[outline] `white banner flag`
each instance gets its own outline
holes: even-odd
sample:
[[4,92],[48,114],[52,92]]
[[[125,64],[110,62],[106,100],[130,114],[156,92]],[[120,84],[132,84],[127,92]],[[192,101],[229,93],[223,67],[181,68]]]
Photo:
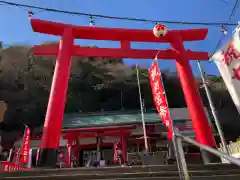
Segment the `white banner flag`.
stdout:
[[234,31],[231,40],[227,43],[221,48],[213,55],[213,59],[217,66],[230,94],[237,109],[240,114],[240,38],[239,34],[240,26],[238,26]]

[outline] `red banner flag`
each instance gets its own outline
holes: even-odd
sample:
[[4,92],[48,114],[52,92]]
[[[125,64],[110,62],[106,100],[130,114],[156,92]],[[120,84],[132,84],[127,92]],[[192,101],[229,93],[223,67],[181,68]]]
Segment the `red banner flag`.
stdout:
[[24,136],[23,139],[23,144],[20,155],[20,162],[23,163],[28,163],[29,158],[30,142],[30,135],[31,137],[30,132],[31,134],[30,129],[30,128],[27,127],[25,130]]
[[168,129],[168,138],[171,139],[172,137],[172,122],[170,116],[169,110],[166,97],[165,95],[165,91],[161,80],[161,73],[159,69],[157,59],[155,59],[153,64],[152,65],[149,70],[150,82],[151,87],[154,101],[155,105],[156,108],[160,117],[165,125]]
[[36,161],[38,164],[40,153],[40,149],[37,149],[36,157]]
[[118,158],[118,154],[117,149],[118,149],[117,145],[118,147],[117,142],[114,142],[113,145],[113,153],[114,157],[113,158],[113,162],[116,163],[119,161]]

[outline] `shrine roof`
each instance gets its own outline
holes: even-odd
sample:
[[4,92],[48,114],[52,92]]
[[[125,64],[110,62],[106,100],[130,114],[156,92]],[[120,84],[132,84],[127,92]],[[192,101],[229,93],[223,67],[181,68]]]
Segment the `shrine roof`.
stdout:
[[[105,112],[83,113],[78,113],[65,115],[63,122],[63,128],[74,128],[89,127],[110,126],[136,124],[142,123],[142,120],[141,113],[138,109],[137,111],[109,111]],[[146,124],[158,123],[162,123],[162,122],[155,110],[151,110],[151,111],[144,112],[144,119]],[[175,108],[171,109],[170,107],[170,110],[173,114],[173,119],[176,120],[185,119],[189,119],[188,112],[185,108]],[[178,110],[176,113],[176,109]]]
[[[121,111],[117,112],[109,112],[89,113],[84,113],[65,115],[63,122],[63,128],[68,128],[87,127],[92,127],[116,125],[137,124],[142,122],[141,113],[142,112],[126,111]],[[144,115],[145,123],[156,123],[161,122],[159,117],[158,116],[155,112],[145,112]]]

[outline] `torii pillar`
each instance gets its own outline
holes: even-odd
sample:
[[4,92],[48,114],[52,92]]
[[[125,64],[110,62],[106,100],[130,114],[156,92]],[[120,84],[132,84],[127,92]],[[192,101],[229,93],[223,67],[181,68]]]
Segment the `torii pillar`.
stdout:
[[[154,36],[151,30],[125,29],[75,26],[71,25],[35,19],[31,19],[31,24],[35,32],[60,36],[62,37],[61,41],[59,45],[43,45],[34,47],[34,54],[38,55],[57,56],[57,58],[48,105],[41,144],[41,150],[39,162],[40,166],[56,168],[57,151],[61,134],[65,103],[71,64],[71,56],[94,57],[121,58],[129,58],[154,59],[157,53],[160,59],[176,59],[177,66],[177,70],[190,114],[193,123],[193,127],[195,131],[197,140],[203,144],[212,147],[216,147],[216,145],[211,131],[200,95],[196,86],[193,74],[188,60],[209,60],[208,52],[194,52],[189,50],[185,50],[183,45],[184,41],[190,41],[203,40],[207,34],[207,29],[178,30],[172,31],[168,31],[167,35],[159,39]],[[75,46],[73,44],[74,38],[85,39],[120,41],[121,47],[119,48],[95,48]],[[139,42],[155,42],[170,43],[173,49],[165,50],[154,50],[132,49],[130,45],[130,41]],[[201,149],[203,160],[206,162],[213,162],[220,160]]]
[[61,134],[62,126],[62,122],[66,100],[67,89],[71,66],[71,53],[73,45],[74,38],[72,34],[72,28],[65,28],[59,45],[59,53],[56,60],[54,75],[53,76],[51,89],[49,99],[46,116],[44,126],[43,134],[41,143],[40,152],[39,166],[51,166],[54,168],[56,167],[57,155],[57,151],[59,144]]

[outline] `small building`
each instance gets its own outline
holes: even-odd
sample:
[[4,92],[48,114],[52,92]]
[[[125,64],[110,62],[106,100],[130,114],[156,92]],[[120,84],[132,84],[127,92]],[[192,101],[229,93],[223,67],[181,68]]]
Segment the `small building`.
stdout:
[[[65,115],[63,122],[62,136],[60,140],[60,149],[66,151],[70,147],[72,152],[77,160],[79,166],[85,166],[87,163],[90,156],[97,156],[98,150],[100,150],[102,159],[104,159],[106,165],[111,165],[113,162],[113,146],[115,142],[121,142],[125,158],[129,160],[131,155],[145,150],[141,112],[137,111],[115,111],[111,112],[106,112],[86,113]],[[162,152],[166,154],[169,150],[169,142],[167,139],[167,130],[160,119],[155,110],[144,112],[144,119],[146,126],[147,141],[148,143],[149,151],[153,153]],[[192,137],[195,136],[193,131],[191,122],[187,108],[174,108],[170,110],[172,120],[176,121],[177,126],[182,130],[180,132]],[[34,163],[37,149],[39,148],[41,136],[37,137],[32,137],[31,145],[32,153],[32,162]],[[164,158],[157,160],[159,164],[164,164]]]

